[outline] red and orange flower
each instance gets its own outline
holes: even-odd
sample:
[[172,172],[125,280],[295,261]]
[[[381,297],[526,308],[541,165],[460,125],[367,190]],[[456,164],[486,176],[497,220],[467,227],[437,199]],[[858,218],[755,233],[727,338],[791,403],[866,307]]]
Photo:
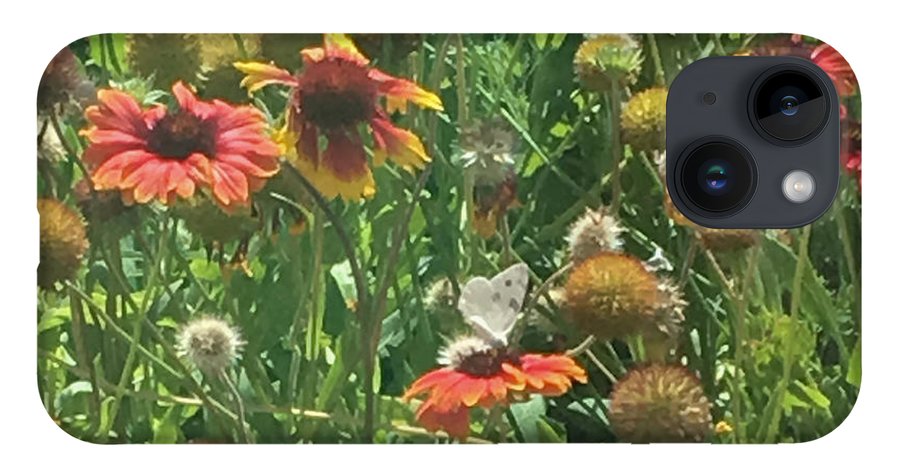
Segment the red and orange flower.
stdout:
[[[420,139],[412,132],[394,126],[380,102],[381,97],[386,98],[388,110],[404,111],[408,101],[430,109],[443,110],[440,98],[410,81],[394,77],[370,66],[368,59],[361,54],[346,35],[325,35],[324,47],[301,49],[304,67],[295,75],[272,64],[258,63],[235,63],[235,67],[247,75],[242,83],[251,93],[267,85],[278,84],[290,86],[292,91],[285,127],[279,140],[288,159],[325,197],[330,199],[339,195],[346,200],[357,200],[373,196],[375,189],[374,179],[367,159],[359,126],[366,126],[370,130],[374,148],[373,164],[378,167],[388,158],[407,169],[422,169],[430,160]],[[320,138],[324,138],[327,144],[320,148]]]
[[549,396],[560,396],[571,388],[573,380],[583,383],[587,382],[587,374],[572,358],[562,355],[519,354],[509,348],[492,346],[478,337],[465,337],[450,344],[445,351],[441,361],[445,366],[427,373],[413,383],[403,397],[407,401],[423,394],[425,398],[415,415],[422,426],[430,431],[445,430],[451,437],[464,440],[469,432],[470,409],[475,407],[490,408],[496,405],[506,405],[533,393]]
[[91,171],[91,177],[96,190],[120,190],[126,203],[147,203],[155,198],[168,205],[178,197],[187,198],[193,196],[198,187],[209,187],[217,203],[226,210],[248,205],[251,193],[261,188],[267,179],[278,172],[279,147],[265,134],[266,125],[262,113],[255,108],[244,106],[237,107],[218,100],[208,102],[199,100],[191,89],[180,81],[172,89],[178,108],[170,109],[162,104],[144,109],[133,96],[121,91],[108,89],[97,92],[99,104],[86,108],[85,115],[91,126],[81,132],[90,143],[83,155],[83,160]]

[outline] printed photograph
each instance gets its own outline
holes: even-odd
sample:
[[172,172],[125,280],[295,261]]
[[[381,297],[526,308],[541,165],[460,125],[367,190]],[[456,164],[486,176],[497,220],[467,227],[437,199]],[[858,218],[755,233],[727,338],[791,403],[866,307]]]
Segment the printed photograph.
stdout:
[[[102,444],[483,443],[796,443],[819,439],[837,428],[853,409],[861,383],[861,101],[855,74],[838,51],[814,38],[786,34],[101,34],[73,41],[49,60],[37,89],[37,209],[40,215],[40,262],[37,268],[37,386],[46,412],[61,430],[83,441]],[[828,212],[810,225],[792,229],[711,229],[690,222],[674,205],[665,186],[667,88],[683,68],[707,56],[800,56],[830,76],[840,97],[841,185]]]

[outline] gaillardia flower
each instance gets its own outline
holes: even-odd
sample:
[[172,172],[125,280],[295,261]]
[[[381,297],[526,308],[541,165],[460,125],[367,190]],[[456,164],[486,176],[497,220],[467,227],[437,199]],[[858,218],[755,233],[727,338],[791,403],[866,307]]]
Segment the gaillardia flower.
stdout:
[[[410,81],[394,77],[372,67],[367,58],[360,54],[350,39],[343,35],[325,35],[324,47],[301,50],[304,66],[296,75],[271,64],[257,63],[235,63],[236,68],[248,75],[241,83],[251,92],[270,84],[282,84],[292,87],[286,126],[280,139],[288,160],[327,198],[341,197],[347,200],[357,200],[372,196],[375,191],[375,185],[360,133],[360,125],[371,131],[374,148],[373,164],[380,167],[387,158],[407,169],[421,169],[430,159],[418,137],[411,132],[394,126],[380,102],[381,97],[387,98],[387,108],[403,110],[408,100],[422,107],[442,110],[440,98]],[[328,144],[319,147],[322,137]]]
[[611,394],[609,417],[614,434],[622,441],[633,443],[688,442],[704,442],[712,431],[711,405],[704,394],[701,383],[693,372],[680,365],[651,364],[647,366],[631,369],[615,386]]
[[518,193],[518,177],[514,171],[509,171],[505,180],[494,184],[475,185],[473,192],[474,207],[472,217],[472,225],[478,235],[486,239],[492,237],[496,233],[499,220],[503,220],[508,210],[519,206]]
[[665,144],[666,102],[668,89],[664,87],[653,87],[637,93],[628,100],[621,111],[621,125],[623,141],[631,145],[634,150],[648,152],[665,150]]
[[126,204],[147,202],[157,199],[168,205],[177,197],[187,198],[193,196],[198,186],[209,187],[212,197],[226,210],[248,205],[251,193],[261,188],[267,179],[278,171],[279,147],[265,134],[266,124],[260,110],[246,106],[236,107],[218,100],[207,102],[199,100],[188,86],[178,81],[172,88],[178,107],[171,110],[161,104],[144,110],[135,98],[121,91],[103,90],[98,92],[99,104],[88,108],[85,114],[91,126],[82,132],[90,143],[82,156],[91,171],[96,190],[120,190]]
[[658,277],[639,259],[623,253],[606,251],[597,253],[573,267],[565,287],[565,305],[568,316],[579,329],[600,339],[611,339],[637,335],[674,335],[680,327],[684,303],[679,292],[665,280]]
[[574,65],[580,81],[584,88],[599,92],[608,91],[614,83],[620,87],[627,86],[635,81],[640,71],[642,56],[641,46],[632,36],[623,34],[600,34],[596,35],[588,35],[576,52],[574,59]]
[[185,357],[200,370],[208,375],[215,376],[219,375],[233,364],[244,344],[238,331],[220,318],[209,316],[204,316],[191,321],[181,329],[177,337],[177,348],[181,356]]
[[602,251],[620,251],[623,245],[620,235],[623,230],[617,218],[609,213],[607,209],[601,208],[596,210],[588,209],[571,227],[567,238],[572,259],[575,263],[579,263]]
[[86,236],[86,232],[83,219],[75,210],[55,199],[45,198],[38,200],[37,206],[39,214],[40,230],[40,260],[38,268],[38,285],[45,289],[52,289],[56,282],[73,278],[81,265],[82,259],[89,245]]
[[444,430],[452,437],[463,440],[469,433],[469,410],[475,407],[490,408],[496,405],[507,405],[513,401],[524,399],[528,394],[536,393],[548,396],[560,396],[571,388],[573,380],[583,383],[587,382],[587,374],[573,359],[564,355],[519,354],[509,348],[493,346],[478,337],[463,337],[451,343],[442,352],[439,362],[445,366],[427,373],[414,382],[403,396],[406,401],[421,395],[426,396],[416,413],[419,424],[431,431]]

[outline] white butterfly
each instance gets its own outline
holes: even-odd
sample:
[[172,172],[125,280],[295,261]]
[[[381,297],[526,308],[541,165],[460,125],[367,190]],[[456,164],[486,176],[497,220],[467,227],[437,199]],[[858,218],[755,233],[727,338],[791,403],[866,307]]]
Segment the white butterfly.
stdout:
[[520,263],[511,266],[489,280],[484,277],[475,277],[467,282],[460,296],[458,308],[468,323],[473,326],[477,335],[495,345],[508,345],[508,336],[516,321],[523,304],[529,281],[527,264]]

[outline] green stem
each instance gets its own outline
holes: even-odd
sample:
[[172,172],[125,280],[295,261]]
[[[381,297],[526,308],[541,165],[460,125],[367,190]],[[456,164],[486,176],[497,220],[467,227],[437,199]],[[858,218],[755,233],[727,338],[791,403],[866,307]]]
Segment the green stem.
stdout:
[[375,415],[374,410],[375,402],[374,383],[375,361],[381,334],[382,318],[386,305],[388,289],[395,278],[394,273],[398,260],[401,246],[406,240],[409,231],[408,226],[418,202],[432,169],[431,163],[421,172],[411,196],[410,202],[401,217],[392,230],[392,241],[379,283],[378,289],[375,295],[368,319],[364,326],[362,335],[363,343],[363,359],[366,377],[364,383],[365,403],[364,426],[364,440],[371,442],[374,434],[374,427]]
[[77,367],[87,374],[91,383],[91,395],[89,401],[90,414],[94,417],[88,432],[95,432],[100,429],[102,419],[100,413],[100,399],[99,390],[97,382],[97,376],[93,366],[84,341],[84,311],[80,297],[72,289],[68,289],[69,301],[71,311],[72,323],[72,336],[75,346],[75,352],[78,360]]
[[746,326],[746,318],[748,295],[753,277],[755,273],[759,255],[759,247],[752,247],[749,253],[747,267],[741,283],[741,290],[736,303],[737,311],[734,315],[733,325],[734,329],[734,336],[733,343],[734,347],[735,373],[732,398],[734,407],[735,437],[735,443],[741,443],[745,441],[746,433],[746,426],[744,420],[741,416],[742,411],[741,404],[743,397],[742,383],[746,381],[745,362],[745,347],[747,339]]
[[456,73],[458,109],[458,121],[463,125],[467,124],[468,118],[468,106],[467,104],[468,98],[466,94],[465,61],[465,48],[462,35],[456,34]]
[[658,45],[654,34],[648,34],[647,39],[649,44],[652,61],[654,65],[654,74],[655,84],[658,86],[665,86],[667,83],[666,77]]
[[851,284],[853,288],[853,315],[856,328],[860,330],[861,324],[861,286],[859,274],[860,270],[857,264],[853,247],[853,236],[850,234],[846,216],[846,212],[849,210],[840,194],[835,204],[835,213],[837,221],[840,240],[843,246],[843,250],[845,263],[851,278]]
[[781,379],[771,399],[768,404],[764,415],[771,415],[766,423],[760,427],[760,431],[765,431],[764,443],[771,443],[775,441],[782,417],[784,396],[791,381],[791,375],[796,358],[794,342],[797,327],[800,325],[799,318],[799,312],[802,295],[803,279],[809,260],[809,246],[811,227],[808,225],[801,230],[799,245],[799,254],[796,264],[792,286],[790,309],[790,318],[791,324],[784,340],[785,344],[782,373]]
[[137,345],[141,341],[143,325],[150,303],[155,299],[157,283],[162,272],[161,268],[166,254],[166,243],[168,236],[168,216],[164,220],[157,247],[156,258],[153,263],[142,300],[134,324],[134,328],[130,337],[130,347],[118,382],[114,400],[111,405],[106,428],[101,428],[98,437],[102,442],[107,438],[109,429],[114,423],[121,406],[123,391],[133,377],[133,370],[138,350]]
[[620,122],[621,108],[624,97],[621,87],[617,82],[613,81],[609,94],[610,117],[609,122],[611,126],[610,139],[612,157],[611,174],[611,182],[612,192],[610,210],[611,215],[617,215],[622,199],[621,171],[623,151],[621,141],[621,126]]
[[227,370],[223,369],[220,373],[219,377],[224,382],[235,401],[236,409],[236,421],[238,428],[238,433],[243,443],[252,443],[252,441],[249,433],[245,415],[245,409],[243,400],[236,386],[228,374]]

